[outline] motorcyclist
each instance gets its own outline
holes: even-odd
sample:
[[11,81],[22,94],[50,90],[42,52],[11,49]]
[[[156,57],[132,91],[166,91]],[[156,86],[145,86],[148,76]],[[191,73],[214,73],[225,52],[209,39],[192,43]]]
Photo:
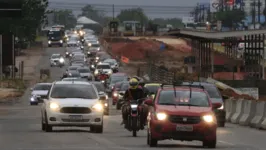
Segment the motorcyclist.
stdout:
[[[145,98],[145,97],[144,93],[142,89],[138,87],[140,85],[138,85],[139,83],[137,79],[133,78],[129,81],[130,88],[125,92],[123,99],[126,101],[127,101],[122,107],[122,116],[123,122],[120,124],[125,124],[125,128],[127,125],[127,121],[130,108],[129,108],[130,106],[128,102],[131,100],[136,100]],[[141,129],[145,129],[144,128],[145,121],[146,119],[148,117],[143,114],[141,114]],[[145,109],[144,108],[145,106],[141,108]],[[141,105],[143,106],[143,104]]]
[[99,72],[99,76],[98,77],[99,81],[104,80],[106,80],[106,75],[103,71],[103,69],[100,69]]

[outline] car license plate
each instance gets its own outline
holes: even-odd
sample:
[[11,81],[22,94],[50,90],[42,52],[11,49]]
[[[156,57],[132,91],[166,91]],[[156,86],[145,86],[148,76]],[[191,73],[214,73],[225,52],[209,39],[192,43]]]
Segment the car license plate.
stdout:
[[193,126],[181,125],[177,125],[176,127],[176,131],[181,131],[192,132],[193,130]]
[[69,118],[71,120],[82,120],[84,118],[80,115],[70,115]]

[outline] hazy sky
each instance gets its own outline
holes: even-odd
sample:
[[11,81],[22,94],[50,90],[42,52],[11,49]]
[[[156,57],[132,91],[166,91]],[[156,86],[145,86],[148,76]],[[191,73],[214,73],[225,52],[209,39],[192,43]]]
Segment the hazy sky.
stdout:
[[[153,18],[160,17],[171,18],[176,17],[189,16],[189,13],[193,7],[194,5],[195,7],[197,3],[208,3],[211,1],[209,0],[73,0],[49,0],[50,4],[50,7],[54,9],[54,8],[59,9],[59,8],[64,9],[62,8],[73,9],[76,13],[80,13],[79,12],[78,10],[87,4],[108,4],[113,5],[111,4],[118,5],[135,5],[144,6],[142,5],[149,6],[162,6],[160,9],[160,7],[143,9],[149,17]],[[107,15],[112,15],[112,7],[110,6],[102,6],[102,7],[98,9],[105,9],[107,13]],[[164,6],[186,6],[188,7],[180,8],[171,8],[171,10],[166,7],[163,7]],[[122,8],[118,6],[117,5],[117,9],[115,6],[115,16],[119,13]]]

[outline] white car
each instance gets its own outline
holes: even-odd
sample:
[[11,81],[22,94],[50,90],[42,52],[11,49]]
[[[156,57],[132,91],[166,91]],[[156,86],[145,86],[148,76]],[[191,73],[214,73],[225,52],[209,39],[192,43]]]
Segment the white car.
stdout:
[[42,99],[47,97],[47,94],[49,90],[51,87],[51,83],[38,83],[32,88],[31,89],[31,95],[29,99],[30,99],[30,105],[38,105],[38,103],[42,102]]
[[118,66],[119,68],[118,63],[115,59],[107,59],[102,62],[104,63],[109,63],[111,67],[113,70],[113,71],[118,70]]
[[60,66],[60,67],[65,65],[65,61],[61,54],[53,54],[50,58],[50,65],[51,67],[56,66]]
[[42,122],[42,130],[48,132],[52,131],[53,127],[58,126],[69,126],[90,127],[91,132],[102,133],[103,131],[103,117],[104,107],[99,96],[99,94],[95,86],[88,82],[78,81],[57,81],[53,83],[53,84],[48,94],[48,99],[44,99],[44,102],[41,109],[42,119],[41,124]]
[[109,63],[102,63],[98,64],[94,72],[94,74],[96,77],[99,73],[99,70],[102,70],[103,72],[104,73],[110,75],[113,73],[112,69]]

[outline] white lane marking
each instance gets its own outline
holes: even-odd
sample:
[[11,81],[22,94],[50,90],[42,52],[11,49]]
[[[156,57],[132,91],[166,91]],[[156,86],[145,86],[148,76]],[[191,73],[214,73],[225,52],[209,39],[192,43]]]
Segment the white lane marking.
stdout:
[[17,150],[63,150],[67,149],[72,150],[89,150],[87,149],[94,150],[101,150],[104,148],[100,147],[92,147],[89,145],[86,147],[53,147],[41,148],[37,147],[39,148],[17,148]]
[[228,142],[219,140],[218,142],[224,144],[234,146],[235,144]]

